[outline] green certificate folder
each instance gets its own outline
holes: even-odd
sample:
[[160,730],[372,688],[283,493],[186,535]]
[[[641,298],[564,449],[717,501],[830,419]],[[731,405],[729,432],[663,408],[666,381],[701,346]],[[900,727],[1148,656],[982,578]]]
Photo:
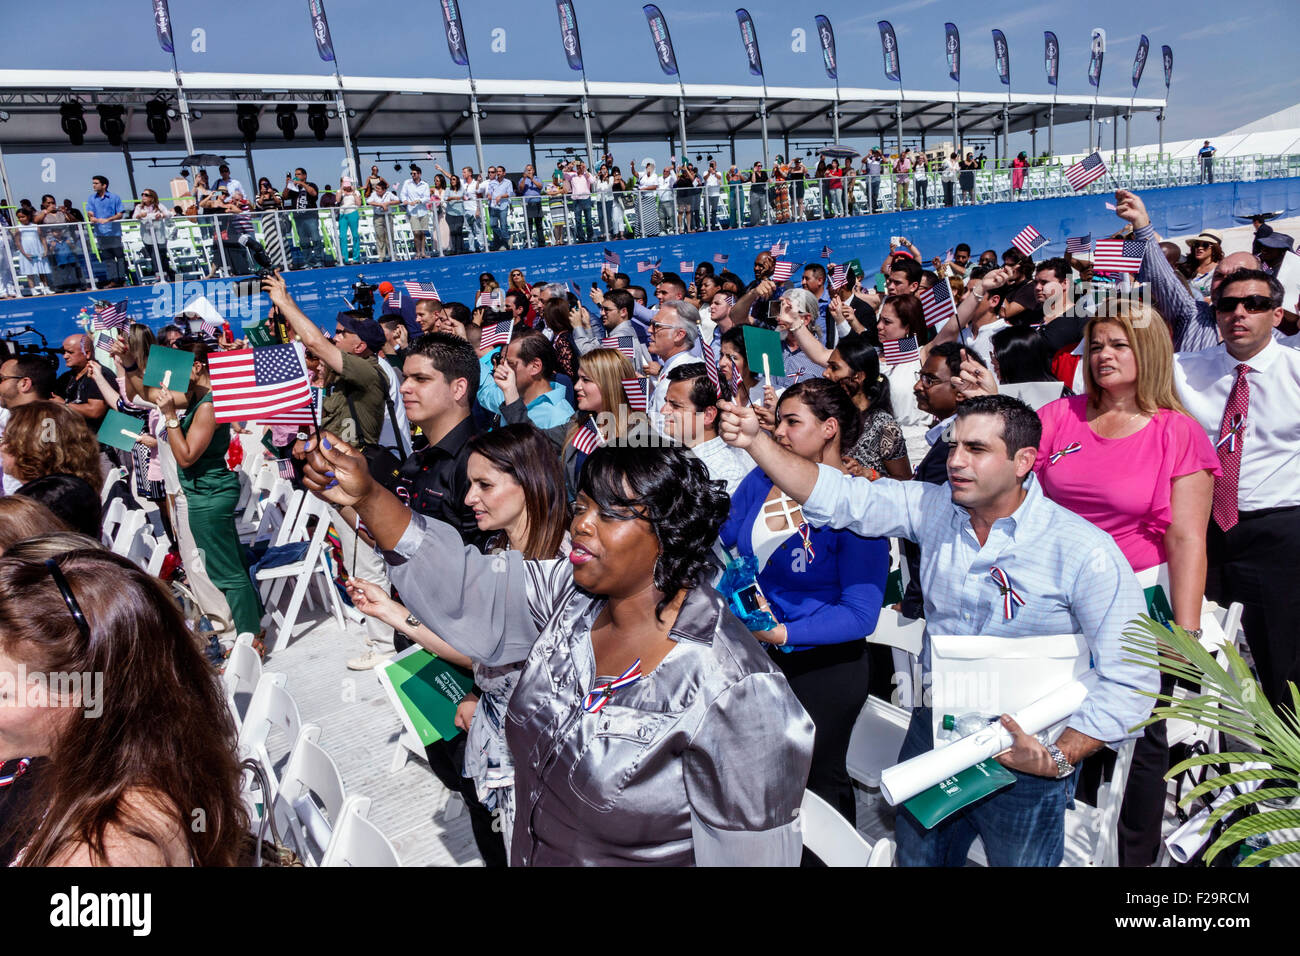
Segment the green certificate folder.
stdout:
[[144,387],[162,387],[163,377],[167,376],[168,382],[167,387],[171,390],[183,393],[189,388],[191,370],[195,359],[191,352],[152,344],[147,360],[143,381]]
[[262,322],[258,324],[244,327],[245,339],[250,347],[266,347],[276,344],[271,333]]
[[140,419],[123,413],[115,409],[109,409],[99,427],[97,437],[101,444],[130,452],[143,433],[145,423]]
[[991,757],[947,779],[904,802],[904,806],[923,827],[931,829],[952,814],[978,800],[1015,783],[1015,775]]
[[456,710],[461,699],[472,687],[472,681],[447,662],[420,647],[413,647],[383,666],[383,675],[391,696],[405,723],[426,746],[439,739],[451,739],[461,732],[454,722]]
[[766,355],[769,359],[771,376],[784,377],[785,371],[781,337],[778,332],[746,324],[742,328],[747,364],[752,373],[761,380],[764,373],[763,357]]

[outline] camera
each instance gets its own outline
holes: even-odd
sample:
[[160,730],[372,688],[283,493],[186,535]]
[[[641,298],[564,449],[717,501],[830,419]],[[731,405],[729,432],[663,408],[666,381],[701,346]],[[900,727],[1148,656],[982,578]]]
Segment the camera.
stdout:
[[363,275],[359,274],[358,281],[352,285],[352,300],[354,308],[367,314],[367,317],[373,317],[374,302],[374,294],[378,287],[377,284],[367,284]]

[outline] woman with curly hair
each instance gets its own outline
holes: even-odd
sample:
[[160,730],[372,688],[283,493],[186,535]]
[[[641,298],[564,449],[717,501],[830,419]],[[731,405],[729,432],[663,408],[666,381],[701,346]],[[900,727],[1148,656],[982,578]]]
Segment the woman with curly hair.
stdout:
[[99,444],[83,418],[63,404],[50,401],[37,401],[12,409],[1,443],[4,473],[24,483],[54,474],[67,474],[81,479],[98,494],[102,490],[104,478],[100,461]]
[[728,499],[700,462],[684,449],[607,446],[595,450],[584,467],[570,530],[573,546],[567,560],[526,560],[517,552],[487,557],[463,547],[454,528],[411,511],[373,480],[362,456],[327,433],[309,455],[304,483],[329,502],[354,506],[385,552],[393,581],[417,616],[460,652],[492,665],[526,662],[503,722],[515,767],[515,823],[511,843],[512,865],[691,865],[796,864],[802,841],[796,824],[810,758],[813,726],[782,676],[710,584],[712,544],[728,510]]
[[[28,866],[234,866],[248,822],[240,795],[235,729],[217,677],[188,636],[181,611],[161,584],[126,559],[101,550],[76,550],[43,560],[0,559],[0,678],[13,684],[29,674],[19,705],[0,708],[0,772],[23,775],[26,800],[0,823],[0,862]],[[79,681],[31,682],[35,674],[77,676]]]
[[[862,537],[852,531],[810,526],[798,505],[756,467],[743,479],[733,497],[731,513],[718,535],[724,547],[757,562],[757,580],[774,626],[753,632],[785,675],[797,698],[813,718],[817,730],[807,787],[830,803],[851,823],[856,823],[855,797],[845,761],[852,727],[867,698],[870,664],[864,637],[875,631],[890,565],[888,540]],[[774,439],[783,447],[808,460],[844,471],[846,452],[855,445],[860,431],[861,415],[842,386],[822,377],[796,383],[783,393],[777,406]]]

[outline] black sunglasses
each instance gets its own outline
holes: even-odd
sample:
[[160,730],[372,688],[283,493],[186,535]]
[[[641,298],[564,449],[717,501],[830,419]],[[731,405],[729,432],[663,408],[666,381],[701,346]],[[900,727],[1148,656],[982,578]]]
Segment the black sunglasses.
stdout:
[[1274,306],[1271,298],[1266,295],[1255,294],[1246,296],[1232,297],[1226,296],[1220,297],[1215,307],[1217,312],[1227,314],[1235,312],[1239,304],[1243,305],[1248,313],[1260,313],[1271,310]]
[[45,559],[44,565],[49,571],[65,602],[67,607],[83,638],[89,642],[90,636],[90,627],[73,593],[69,583],[59,567],[55,558]]

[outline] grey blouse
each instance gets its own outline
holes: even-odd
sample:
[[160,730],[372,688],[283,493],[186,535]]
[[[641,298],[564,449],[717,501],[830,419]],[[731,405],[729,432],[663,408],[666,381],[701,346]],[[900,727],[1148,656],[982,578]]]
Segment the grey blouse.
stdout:
[[678,643],[652,672],[615,695],[597,714],[583,711],[583,699],[597,681],[589,629],[605,602],[576,587],[568,560],[525,561],[517,551],[488,557],[462,545],[454,529],[418,513],[393,551],[385,552],[392,580],[412,612],[456,649],[488,665],[527,661],[506,713],[506,736],[515,765],[515,827],[511,844],[512,865],[798,865],[802,841],[797,819],[811,758],[814,726],[780,673],[714,590],[702,582],[688,593],[669,636]]

